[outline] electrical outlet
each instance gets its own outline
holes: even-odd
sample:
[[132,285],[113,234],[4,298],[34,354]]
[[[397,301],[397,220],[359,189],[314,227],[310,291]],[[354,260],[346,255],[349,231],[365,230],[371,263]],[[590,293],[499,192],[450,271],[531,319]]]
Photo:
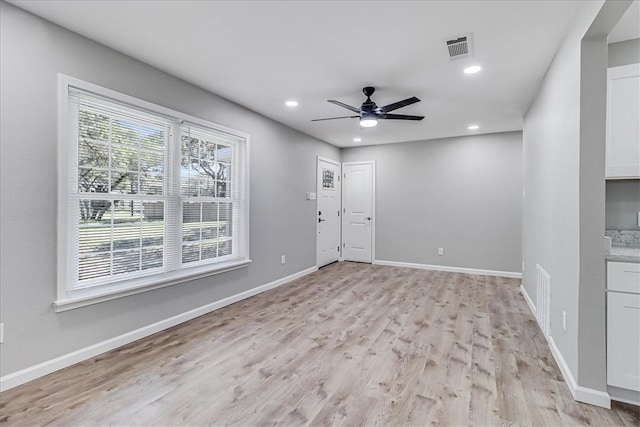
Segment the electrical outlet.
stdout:
[[562,326],[565,331],[566,331],[567,327],[567,316],[566,311],[562,311]]
[[444,249],[442,248],[438,248],[438,255],[440,256],[444,255]]
[[281,264],[285,264],[286,260],[286,259],[285,255],[282,255],[281,258]]
[[4,323],[0,323],[0,344],[2,344],[4,340]]

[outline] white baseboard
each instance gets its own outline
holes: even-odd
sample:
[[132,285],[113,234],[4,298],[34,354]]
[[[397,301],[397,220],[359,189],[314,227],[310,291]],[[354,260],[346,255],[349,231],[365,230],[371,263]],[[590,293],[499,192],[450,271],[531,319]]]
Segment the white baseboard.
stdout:
[[[579,386],[575,380],[563,356],[551,336],[547,336],[547,341],[552,354],[574,399],[574,400],[610,409],[611,405],[611,398],[608,393],[585,387]],[[520,291],[528,305],[535,319],[536,316],[536,308],[527,292],[525,288],[521,284]]]
[[512,278],[522,278],[522,274],[518,272],[513,272],[489,270],[478,269],[459,267],[443,266],[412,263],[391,261],[379,260],[374,260],[372,264],[379,265],[401,267],[430,270],[450,272],[478,275]]
[[534,318],[536,318],[536,313],[537,313],[535,305],[534,305],[532,300],[528,294],[524,286],[522,284],[520,287],[520,291],[528,305],[532,313]]
[[103,353],[114,349],[203,315],[250,297],[285,284],[316,271],[318,268],[314,266],[280,279],[234,295],[163,320],[126,333],[121,335],[44,362],[4,376],[0,378],[0,391],[4,391],[64,368],[91,358]]
[[631,390],[619,388],[614,386],[608,386],[607,391],[611,399],[612,400],[630,404],[640,406],[640,391]]
[[577,401],[609,409],[611,408],[611,399],[608,393],[590,388],[579,386],[575,380],[563,356],[550,335],[548,341],[551,352],[564,378],[573,397]]

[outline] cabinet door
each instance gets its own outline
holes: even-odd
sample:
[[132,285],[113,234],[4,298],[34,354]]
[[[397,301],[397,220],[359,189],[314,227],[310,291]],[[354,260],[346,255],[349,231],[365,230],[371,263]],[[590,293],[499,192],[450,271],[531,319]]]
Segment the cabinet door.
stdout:
[[640,178],[640,64],[633,64],[624,66],[608,68],[607,103],[606,178]]
[[607,383],[613,386],[640,391],[640,295],[614,292],[608,292],[607,311]]

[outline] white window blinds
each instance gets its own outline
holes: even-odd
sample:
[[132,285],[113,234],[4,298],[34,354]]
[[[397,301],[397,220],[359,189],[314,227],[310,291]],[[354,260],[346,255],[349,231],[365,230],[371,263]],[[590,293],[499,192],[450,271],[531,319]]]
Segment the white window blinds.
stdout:
[[173,117],[163,108],[139,101],[143,107],[68,85],[66,109],[61,145],[67,163],[66,192],[62,211],[65,215],[64,235],[66,263],[59,287],[59,300],[71,299],[74,292],[83,294],[101,293],[146,285],[167,279],[195,267],[214,270],[224,263],[248,259],[248,250],[245,154],[246,137],[215,125],[205,123],[191,124],[182,117]]
[[181,261],[183,265],[205,263],[215,260],[226,260],[244,252],[241,223],[242,203],[241,191],[243,187],[242,176],[237,159],[241,152],[241,140],[225,133],[199,128],[193,125],[186,124],[182,126],[181,139],[181,185],[180,189],[182,201],[182,256]]

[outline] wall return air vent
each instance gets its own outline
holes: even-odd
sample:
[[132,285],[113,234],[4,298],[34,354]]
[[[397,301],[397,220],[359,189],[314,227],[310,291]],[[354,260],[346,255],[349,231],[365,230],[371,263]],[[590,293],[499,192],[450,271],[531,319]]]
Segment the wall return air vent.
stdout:
[[471,34],[464,35],[458,36],[451,38],[445,40],[445,47],[447,48],[447,52],[450,59],[456,59],[471,56],[472,52]]

